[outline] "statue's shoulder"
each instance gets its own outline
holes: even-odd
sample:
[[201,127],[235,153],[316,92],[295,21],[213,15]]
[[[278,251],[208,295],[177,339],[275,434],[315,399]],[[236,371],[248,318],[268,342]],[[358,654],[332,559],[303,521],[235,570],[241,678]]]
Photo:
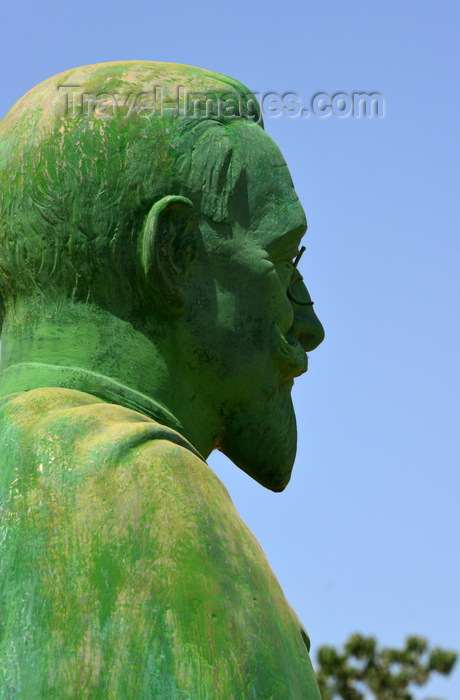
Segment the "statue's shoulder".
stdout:
[[73,389],[50,387],[15,393],[0,399],[0,498],[11,497],[11,484],[27,503],[37,497],[59,503],[74,517],[73,504],[81,500],[80,512],[89,509],[97,509],[97,518],[103,520],[117,520],[117,530],[131,526],[124,515],[133,509],[151,522],[166,510],[184,530],[191,521],[205,522],[210,508],[245,528],[237,515],[226,488],[191,444],[178,432],[134,410],[104,401],[93,395]]
[[[39,678],[43,697],[50,697],[56,688],[83,688],[115,697],[160,698],[273,697],[281,699],[319,698],[308,654],[306,633],[290,607],[260,547],[238,515],[223,484],[180,434],[136,412],[69,389],[41,389],[9,396],[0,406],[0,485],[1,504],[0,549],[0,593],[9,616],[0,645],[0,657],[7,659],[0,671],[0,686],[30,688],[30,698]],[[22,602],[29,596],[31,601],[26,616]]]
[[[226,510],[233,508],[228,492],[193,446],[178,432],[132,409],[103,401],[97,397],[77,390],[51,387],[16,393],[0,400],[0,497],[10,494],[12,483],[27,501],[38,494],[64,505],[89,496],[83,507],[96,507],[101,518],[110,518],[124,508],[135,507],[151,520],[161,509],[162,499],[166,497],[170,511],[181,510],[184,502],[200,502],[199,510],[207,509],[203,492]],[[127,521],[121,516],[117,527],[122,528]]]
[[113,465],[128,458],[138,458],[141,454],[157,461],[166,458],[170,461],[175,459],[204,462],[202,458],[192,445],[177,431],[137,411],[114,403],[110,403],[88,393],[68,388],[47,387],[11,394],[0,399],[0,440],[26,452],[31,460],[39,455],[52,461],[59,457],[60,462],[79,466],[83,469],[90,464],[101,467],[111,461]]

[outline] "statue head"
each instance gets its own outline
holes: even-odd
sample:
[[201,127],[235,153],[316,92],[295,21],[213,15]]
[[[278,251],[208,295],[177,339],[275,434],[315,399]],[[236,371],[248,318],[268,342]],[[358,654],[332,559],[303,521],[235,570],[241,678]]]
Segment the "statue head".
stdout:
[[[127,324],[156,348],[151,372],[163,373],[162,400],[168,403],[166,382],[176,382],[189,397],[191,416],[195,399],[209,418],[211,442],[260,483],[274,490],[282,490],[289,480],[296,449],[296,427],[290,394],[294,378],[307,370],[306,352],[321,343],[323,332],[296,264],[306,221],[285,163],[275,143],[265,134],[256,98],[239,82],[215,73],[181,65],[137,61],[99,64],[68,71],[41,83],[20,99],[0,124],[0,317],[27,322],[21,308],[40,310],[51,300],[77,308],[96,309]],[[179,392],[170,384],[171,397]]]

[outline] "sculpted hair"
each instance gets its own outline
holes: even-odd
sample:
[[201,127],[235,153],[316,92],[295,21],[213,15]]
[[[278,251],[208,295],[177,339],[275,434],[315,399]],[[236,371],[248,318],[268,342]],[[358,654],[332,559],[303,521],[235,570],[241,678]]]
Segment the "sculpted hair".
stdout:
[[[235,138],[245,138],[246,130],[262,128],[250,118],[227,118],[210,114],[203,118],[158,116],[142,117],[135,113],[110,119],[84,118],[80,115],[70,115],[43,126],[44,116],[36,110],[27,113],[19,102],[19,118],[11,119],[11,112],[0,124],[0,325],[6,307],[20,297],[60,295],[78,301],[93,301],[111,310],[113,299],[120,315],[120,308],[130,315],[140,303],[138,284],[139,276],[137,251],[139,234],[151,206],[162,197],[171,194],[186,196],[192,201],[199,213],[218,223],[225,221],[233,199],[245,186],[244,161],[234,157]],[[27,126],[36,137],[25,134]]]

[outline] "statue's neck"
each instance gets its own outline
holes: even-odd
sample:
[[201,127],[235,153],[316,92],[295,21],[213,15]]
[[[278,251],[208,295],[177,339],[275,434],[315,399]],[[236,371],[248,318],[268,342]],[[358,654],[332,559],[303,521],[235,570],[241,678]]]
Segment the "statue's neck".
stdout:
[[132,325],[93,305],[58,302],[53,304],[34,305],[22,304],[6,316],[2,331],[2,351],[0,369],[0,394],[4,394],[47,386],[62,386],[87,392],[114,403],[118,403],[138,411],[178,431],[188,439],[200,453],[207,456],[214,446],[207,429],[206,410],[202,407],[203,417],[200,425],[196,420],[190,421],[187,411],[187,385],[182,382],[174,360],[166,364],[163,351],[145,334],[135,329]]
[[[121,383],[151,395],[156,393],[159,378],[163,373],[159,353],[153,342],[131,325],[100,308],[90,304],[81,304],[59,301],[55,303],[32,304],[22,303],[6,316],[2,331],[2,347],[1,370],[22,363],[40,363],[78,368],[108,376]],[[151,371],[145,371],[148,365]]]

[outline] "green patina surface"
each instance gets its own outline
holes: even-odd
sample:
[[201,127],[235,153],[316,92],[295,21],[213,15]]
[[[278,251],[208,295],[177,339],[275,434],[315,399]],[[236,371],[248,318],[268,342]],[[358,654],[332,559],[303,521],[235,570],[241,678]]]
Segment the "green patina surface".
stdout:
[[83,697],[118,698],[317,698],[313,676],[300,624],[284,597],[257,542],[239,518],[224,487],[201,459],[193,454],[184,438],[135,412],[99,401],[88,394],[66,389],[40,389],[15,395],[2,403],[0,440],[4,449],[0,460],[3,498],[0,561],[0,587],[3,633],[0,644],[0,686],[4,697],[42,698]]
[[[324,334],[294,261],[307,223],[282,155],[263,129],[254,100],[244,86],[228,77],[187,66],[135,61],[82,67],[51,78],[27,93],[0,122],[0,310],[2,349],[0,372],[0,688],[0,698],[191,698],[320,699],[306,648],[307,635],[286,600],[260,548],[235,511],[226,491],[203,460],[216,448],[264,486],[278,492],[287,486],[295,457],[296,427],[290,394],[294,378],[307,370],[306,352],[320,344]],[[211,103],[191,112],[183,96],[202,92]],[[78,86],[79,101],[62,92],[64,86]],[[162,110],[152,98],[160,93]]]

